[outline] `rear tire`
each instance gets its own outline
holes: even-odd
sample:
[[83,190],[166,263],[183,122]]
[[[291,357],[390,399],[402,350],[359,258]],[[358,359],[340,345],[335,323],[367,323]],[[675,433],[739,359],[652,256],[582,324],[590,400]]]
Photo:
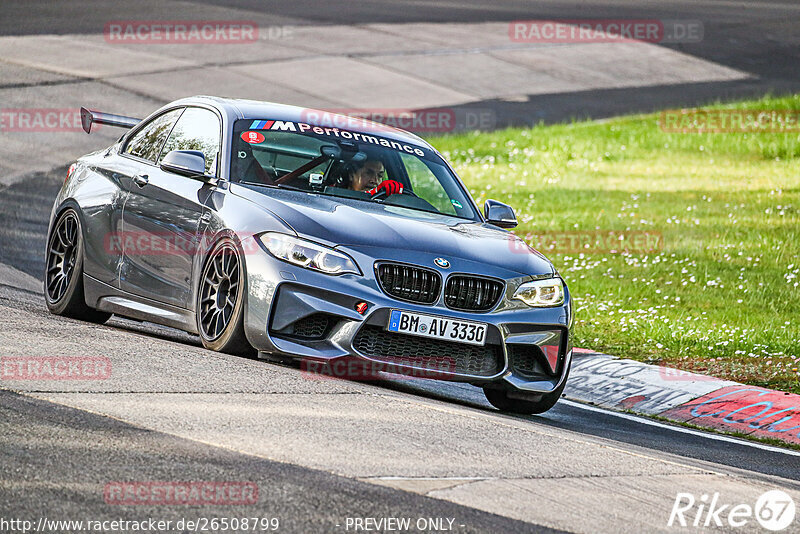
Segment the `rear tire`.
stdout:
[[509,390],[485,387],[483,392],[490,404],[501,411],[511,413],[528,415],[545,413],[555,405],[562,395],[566,385],[569,372],[567,372],[567,376],[559,387],[552,392],[543,394],[539,400],[525,400],[509,397]]
[[235,243],[229,238],[224,238],[216,244],[206,260],[199,283],[196,310],[197,325],[202,343],[207,349],[230,354],[251,356],[256,352],[246,339],[244,331],[244,295],[245,277],[244,266]]
[[44,279],[44,293],[48,310],[53,314],[101,324],[108,320],[111,314],[94,309],[86,305],[83,281],[83,269],[84,243],[80,219],[75,209],[69,208],[59,215],[50,231],[46,256],[46,269]]

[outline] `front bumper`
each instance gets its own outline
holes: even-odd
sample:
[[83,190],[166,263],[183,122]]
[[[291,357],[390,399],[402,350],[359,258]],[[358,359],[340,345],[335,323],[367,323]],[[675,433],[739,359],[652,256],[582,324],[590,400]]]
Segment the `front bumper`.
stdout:
[[[507,283],[506,294],[494,310],[486,313],[461,312],[446,308],[441,301],[430,306],[399,301],[381,292],[372,269],[362,276],[350,275],[330,276],[279,261],[266,254],[247,254],[248,297],[245,312],[245,332],[251,344],[262,353],[302,359],[308,361],[333,363],[339,360],[355,359],[390,366],[399,373],[467,382],[480,386],[488,385],[511,388],[530,393],[546,393],[556,390],[566,378],[571,362],[571,306],[568,292],[564,306],[553,308],[532,308],[506,298],[528,276]],[[470,345],[386,332],[389,313],[393,308],[402,310],[488,324],[487,341],[483,349]],[[376,260],[367,256],[356,259],[361,266],[370,265]],[[369,306],[363,316],[355,310],[356,305],[364,301]]]

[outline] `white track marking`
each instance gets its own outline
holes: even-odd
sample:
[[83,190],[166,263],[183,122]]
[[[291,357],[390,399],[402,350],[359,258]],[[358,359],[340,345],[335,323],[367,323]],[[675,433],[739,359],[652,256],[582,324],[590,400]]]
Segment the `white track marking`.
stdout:
[[604,409],[573,401],[562,399],[558,404],[564,404],[577,408],[601,413],[641,423],[647,425],[674,431],[714,440],[728,442],[750,447],[788,455],[800,457],[800,451],[790,449],[786,449],[744,439],[692,429],[685,427],[672,425],[648,419],[644,416],[639,416],[621,412],[617,412]]

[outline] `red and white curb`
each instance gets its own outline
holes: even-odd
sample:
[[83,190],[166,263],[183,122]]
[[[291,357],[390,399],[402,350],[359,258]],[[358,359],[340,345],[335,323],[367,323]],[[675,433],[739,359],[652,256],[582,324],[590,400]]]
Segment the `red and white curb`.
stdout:
[[614,410],[626,410],[647,415],[656,415],[672,420],[727,432],[738,432],[761,437],[777,439],[800,445],[800,395],[791,394],[737,383],[702,375],[580,350],[573,354],[572,368],[565,393],[566,398]]

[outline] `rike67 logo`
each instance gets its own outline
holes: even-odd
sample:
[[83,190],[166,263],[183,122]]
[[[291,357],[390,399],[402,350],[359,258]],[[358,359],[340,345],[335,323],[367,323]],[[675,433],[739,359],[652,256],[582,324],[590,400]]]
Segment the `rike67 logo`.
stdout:
[[[771,490],[761,495],[753,505],[745,503],[725,503],[718,493],[704,494],[697,498],[692,493],[677,493],[667,525],[669,527],[684,527],[705,529],[717,527],[736,528],[750,526],[749,530],[753,529],[753,519],[764,529],[775,532],[784,531],[795,525],[796,505],[791,496],[780,490]],[[791,530],[797,532],[796,528]]]

